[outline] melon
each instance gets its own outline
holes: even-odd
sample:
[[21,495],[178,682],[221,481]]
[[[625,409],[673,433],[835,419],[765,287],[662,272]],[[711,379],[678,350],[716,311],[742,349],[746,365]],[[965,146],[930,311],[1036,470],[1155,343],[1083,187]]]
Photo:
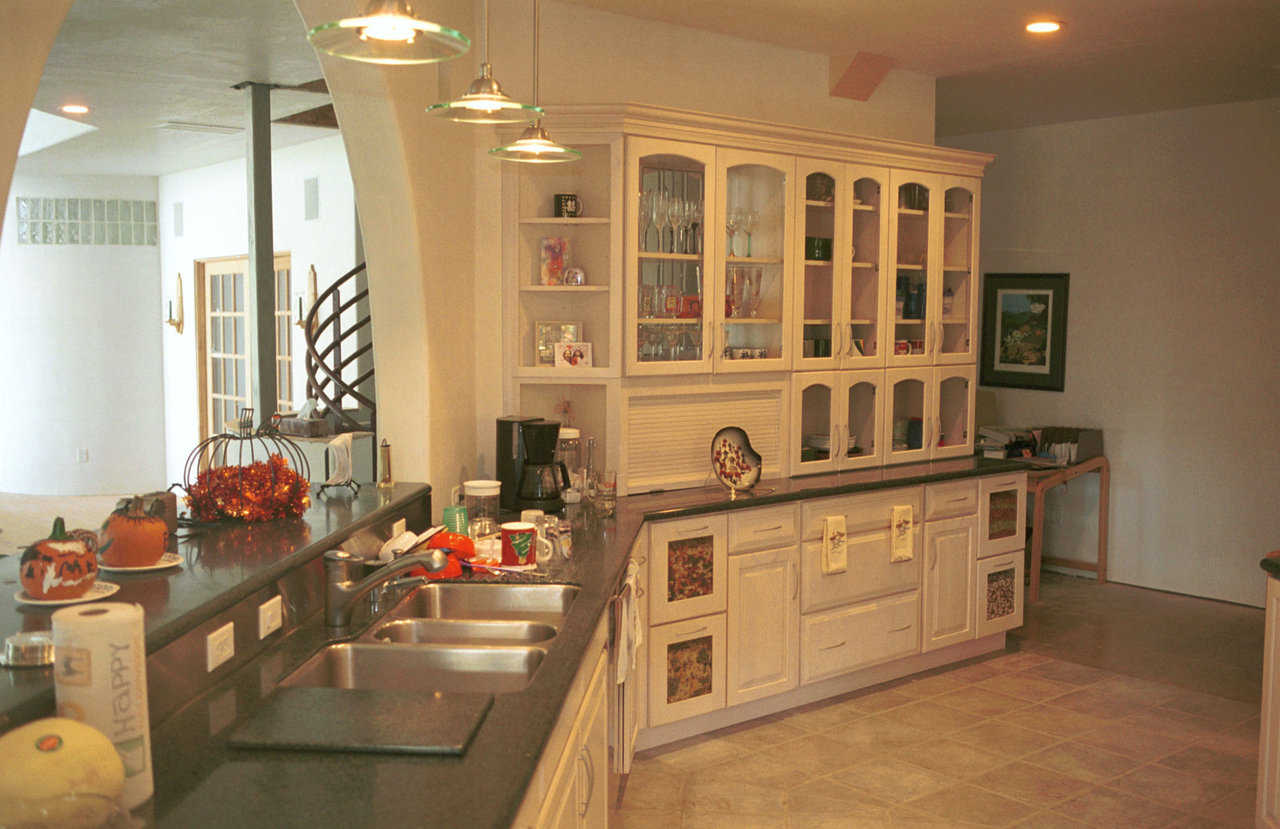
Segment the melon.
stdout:
[[99,826],[115,812],[124,786],[123,764],[112,742],[101,731],[73,719],[54,717],[26,723],[0,736],[0,826],[64,827]]

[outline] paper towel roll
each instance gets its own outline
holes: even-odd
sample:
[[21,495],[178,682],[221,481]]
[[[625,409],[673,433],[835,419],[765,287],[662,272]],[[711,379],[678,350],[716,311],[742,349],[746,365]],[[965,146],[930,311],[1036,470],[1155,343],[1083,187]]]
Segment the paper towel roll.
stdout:
[[55,656],[54,683],[58,714],[90,725],[106,734],[116,747],[124,766],[125,784],[122,799],[125,807],[131,809],[148,800],[153,794],[153,784],[147,691],[143,609],[140,605],[114,602],[99,602],[60,609],[52,615]]

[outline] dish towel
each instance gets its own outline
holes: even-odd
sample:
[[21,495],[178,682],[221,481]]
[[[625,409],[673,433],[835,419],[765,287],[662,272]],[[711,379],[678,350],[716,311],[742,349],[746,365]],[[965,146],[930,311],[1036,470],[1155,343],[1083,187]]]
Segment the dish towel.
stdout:
[[896,506],[892,507],[891,528],[892,541],[891,554],[891,562],[909,561],[914,557],[914,534],[913,509],[910,504],[905,506]]
[[827,575],[847,572],[847,542],[845,516],[841,515],[824,517],[823,524],[822,549],[822,574]]
[[615,625],[615,680],[617,684],[624,684],[636,666],[639,648],[643,636],[639,610],[639,567],[633,559],[628,565],[626,577],[617,599]]

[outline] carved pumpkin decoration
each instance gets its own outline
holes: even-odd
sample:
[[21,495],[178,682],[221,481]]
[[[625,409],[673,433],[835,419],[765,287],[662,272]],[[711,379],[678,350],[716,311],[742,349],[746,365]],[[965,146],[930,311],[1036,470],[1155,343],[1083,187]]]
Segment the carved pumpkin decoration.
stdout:
[[164,512],[164,504],[158,499],[152,501],[149,509],[144,509],[144,499],[140,497],[122,500],[104,523],[102,531],[102,561],[109,566],[124,567],[142,567],[155,565],[165,553],[169,532]]
[[86,530],[66,531],[63,518],[59,517],[54,521],[50,537],[36,542],[23,552],[19,569],[21,582],[27,595],[36,600],[59,600],[79,598],[89,591],[96,580],[98,569],[96,558],[97,540],[95,533]]

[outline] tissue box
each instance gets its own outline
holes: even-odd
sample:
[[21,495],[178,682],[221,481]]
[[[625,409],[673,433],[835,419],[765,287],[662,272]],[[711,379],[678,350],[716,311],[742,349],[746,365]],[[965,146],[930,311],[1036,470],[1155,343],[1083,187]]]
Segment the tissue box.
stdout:
[[1076,444],[1076,449],[1073,462],[1078,463],[1103,455],[1103,436],[1101,430],[1088,428],[1054,426],[1037,429],[1039,446],[1043,447],[1052,444]]
[[282,417],[278,424],[279,431],[286,435],[305,437],[311,437],[326,436],[332,433],[332,428],[327,418],[310,418]]

